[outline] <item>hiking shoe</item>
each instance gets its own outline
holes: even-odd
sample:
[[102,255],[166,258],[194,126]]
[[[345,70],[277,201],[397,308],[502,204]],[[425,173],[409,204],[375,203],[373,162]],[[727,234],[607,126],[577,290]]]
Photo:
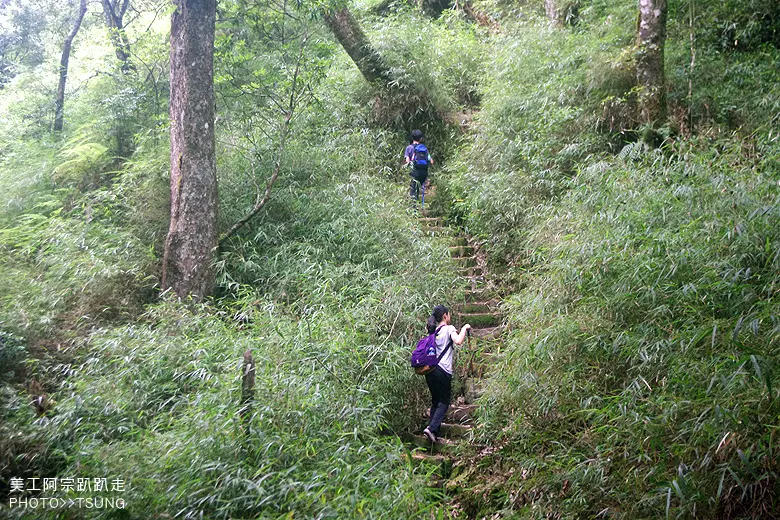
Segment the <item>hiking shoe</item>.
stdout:
[[432,443],[436,443],[438,439],[437,439],[436,435],[432,433],[428,427],[426,427],[423,432],[423,433],[431,442]]

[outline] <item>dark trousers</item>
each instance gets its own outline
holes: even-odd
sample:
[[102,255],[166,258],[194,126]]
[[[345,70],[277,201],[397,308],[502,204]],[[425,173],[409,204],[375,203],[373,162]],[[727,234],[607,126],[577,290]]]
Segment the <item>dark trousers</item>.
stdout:
[[417,200],[420,198],[420,191],[427,179],[428,173],[427,171],[413,169],[410,174],[411,178],[410,185],[410,198]]
[[444,419],[450,404],[451,398],[451,389],[452,375],[447,373],[438,366],[434,371],[425,376],[427,384],[431,393],[432,403],[430,414],[430,420],[428,428],[434,435],[438,435],[440,426]]

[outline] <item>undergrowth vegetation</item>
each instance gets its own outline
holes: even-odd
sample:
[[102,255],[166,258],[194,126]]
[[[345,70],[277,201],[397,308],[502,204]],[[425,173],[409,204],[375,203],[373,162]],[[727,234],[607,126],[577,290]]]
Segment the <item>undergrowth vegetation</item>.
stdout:
[[[78,52],[71,80],[85,89],[69,98],[67,133],[60,138],[34,138],[46,132],[44,121],[30,118],[33,108],[46,115],[44,90],[14,88],[31,81],[35,71],[21,71],[2,94],[7,115],[26,124],[6,128],[3,152],[2,262],[0,314],[3,395],[0,461],[4,505],[11,477],[87,475],[126,479],[127,517],[237,518],[341,518],[441,516],[422,470],[409,465],[408,451],[394,434],[415,426],[424,404],[423,382],[406,368],[406,359],[433,302],[456,300],[460,291],[444,241],[421,234],[404,195],[407,189],[398,165],[407,130],[377,127],[377,111],[365,105],[364,82],[319,34],[300,64],[308,98],[299,108],[281,147],[282,119],[269,99],[283,100],[294,87],[285,76],[293,59],[266,40],[254,45],[267,55],[261,63],[249,54],[240,39],[258,37],[239,32],[218,42],[218,97],[227,113],[218,121],[220,225],[224,231],[248,212],[278,161],[279,177],[265,210],[222,244],[217,259],[217,297],[200,307],[157,297],[159,264],[168,218],[168,142],[163,119],[166,90],[164,54],[153,46],[139,48],[147,81],[133,82],[134,74],[111,81],[81,76],[82,68],[97,68],[110,49],[97,47],[98,34],[91,34]],[[249,414],[241,397],[241,361],[247,349],[256,361],[255,396]],[[263,68],[263,74],[278,74],[261,90],[251,75]],[[423,83],[430,70],[411,67],[409,83]],[[443,144],[446,125],[437,117],[423,117],[439,130]],[[116,510],[90,512],[96,517],[114,517]],[[454,103],[433,98],[445,113]],[[257,88],[243,100],[235,92]],[[300,22],[314,35],[310,19]],[[448,83],[436,95],[449,95]],[[59,511],[40,513],[58,519]],[[21,509],[4,513],[25,516]]]
[[500,455],[532,473],[531,479],[509,478],[518,505],[535,492],[534,508],[581,517],[609,511],[611,516],[624,518],[687,517],[771,517],[777,510],[777,459],[778,377],[776,365],[780,325],[776,316],[780,237],[776,229],[778,180],[775,173],[746,165],[739,149],[724,150],[716,157],[705,140],[683,144],[674,156],[655,151],[635,160],[599,162],[580,172],[576,183],[557,204],[551,204],[531,228],[522,278],[525,290],[508,300],[507,309],[514,332],[508,339],[507,360],[496,373],[484,418],[492,429],[500,429],[507,443]]
[[[330,309],[312,310],[300,319],[288,314],[280,304],[250,296],[221,311],[166,303],[156,306],[132,326],[94,331],[79,365],[64,368],[71,374],[68,385],[61,391],[56,415],[43,420],[51,450],[63,450],[71,472],[122,476],[132,484],[125,498],[130,516],[177,514],[187,518],[284,517],[289,513],[309,517],[412,516],[429,508],[429,492],[408,466],[404,447],[395,438],[381,436],[389,409],[401,410],[409,395],[400,389],[413,383],[402,362],[407,350],[377,334],[370,343]],[[255,398],[247,413],[241,413],[241,355],[250,348],[256,364]],[[251,323],[238,329],[234,324],[237,311]]]
[[625,52],[631,20],[612,9],[601,11],[595,3],[583,12],[577,29],[562,32],[533,21],[520,24],[496,44],[492,75],[482,88],[483,109],[478,117],[474,140],[465,144],[449,167],[450,216],[483,241],[494,271],[505,283],[507,321],[512,330],[480,408],[486,441],[496,448],[458,479],[462,505],[475,516],[500,509],[525,518],[778,518],[780,487],[777,446],[780,327],[777,294],[780,251],[777,157],[778,105],[773,94],[779,76],[767,68],[780,57],[776,47],[762,44],[724,50],[708,44],[718,28],[710,12],[697,18],[697,63],[692,72],[687,5],[672,10],[667,48],[670,114],[664,145],[654,151],[639,138],[632,116],[631,65]]

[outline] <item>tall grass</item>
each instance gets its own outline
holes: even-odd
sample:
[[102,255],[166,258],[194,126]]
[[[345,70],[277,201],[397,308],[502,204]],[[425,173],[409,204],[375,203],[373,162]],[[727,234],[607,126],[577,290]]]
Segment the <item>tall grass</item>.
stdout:
[[778,210],[773,174],[747,169],[737,148],[716,157],[706,149],[713,143],[701,141],[678,150],[680,159],[654,154],[636,163],[619,160],[581,171],[578,181],[556,207],[538,215],[527,249],[535,252],[535,265],[524,274],[526,289],[507,304],[514,330],[509,340],[509,361],[496,373],[484,419],[510,441],[503,453],[534,476],[527,480],[509,478],[518,494],[533,494],[540,511],[558,512],[566,516],[589,516],[605,511],[618,518],[689,517],[775,517],[778,484],[775,447],[778,387],[776,359],[778,335],[776,287],[780,240],[773,224]]
[[[143,40],[147,82],[97,80],[69,99],[70,132],[64,141],[46,141],[46,90],[29,70],[0,93],[0,101],[17,127],[3,129],[1,184],[7,196],[0,211],[1,264],[0,328],[2,476],[116,476],[127,480],[127,516],[198,518],[441,518],[440,493],[426,486],[426,469],[412,466],[394,432],[415,426],[426,394],[422,382],[406,369],[406,357],[432,304],[460,299],[445,242],[421,235],[405,196],[406,174],[397,168],[409,129],[422,125],[441,170],[434,170],[441,210],[484,244],[508,294],[505,310],[511,330],[480,407],[480,443],[492,445],[453,484],[466,514],[544,518],[778,518],[777,418],[778,414],[778,168],[776,50],[748,18],[739,15],[738,35],[755,36],[745,49],[704,52],[725,39],[720,14],[701,16],[698,65],[692,72],[684,5],[673,6],[667,52],[671,121],[660,151],[635,142],[631,48],[635,5],[598,1],[583,3],[577,28],[557,31],[540,22],[538,5],[481,5],[499,17],[500,33],[483,33],[453,13],[433,22],[408,9],[383,19],[362,19],[371,40],[394,69],[394,95],[369,90],[348,58],[323,44],[317,57],[332,65],[322,83],[311,84],[317,101],[296,116],[282,157],[280,178],[264,211],[224,244],[216,260],[219,292],[207,305],[153,300],[156,268],[167,217],[164,45]],[[224,229],[245,214],[274,164],[278,143],[270,134],[257,139],[250,153],[237,153],[245,135],[219,123],[220,226]],[[256,360],[256,391],[249,418],[242,422],[241,358],[248,348]],[[19,375],[40,378],[53,408],[37,417]],[[125,129],[132,129],[130,157],[118,157]],[[87,74],[108,50],[73,69]],[[470,120],[468,136],[451,123]],[[740,12],[767,8],[745,1]],[[93,518],[112,517],[116,512],[94,511]]]
[[629,20],[594,2],[582,11],[582,24],[574,31],[553,31],[532,22],[507,35],[491,66],[497,79],[484,82],[483,107],[473,141],[460,149],[447,189],[455,201],[449,213],[484,241],[511,295],[504,306],[511,326],[503,361],[495,367],[480,412],[484,424],[482,442],[494,445],[456,483],[464,509],[476,517],[498,509],[528,518],[777,518],[780,514],[776,443],[778,408],[778,308],[776,291],[780,240],[777,230],[777,108],[772,98],[777,73],[766,68],[777,59],[777,49],[770,47],[720,54],[700,41],[692,93],[688,98],[690,52],[684,21],[672,19],[667,49],[671,120],[666,143],[659,151],[633,141],[631,116],[631,64],[624,47],[630,40],[630,24],[616,30],[612,22]]
[[[337,64],[329,78],[316,91],[318,102],[297,116],[283,153],[280,178],[264,211],[224,244],[216,259],[218,294],[207,306],[163,300],[153,305],[157,265],[167,217],[167,139],[153,121],[133,138],[133,156],[116,160],[113,129],[123,117],[130,126],[153,111],[150,91],[111,90],[103,83],[84,97],[103,101],[96,133],[82,128],[71,141],[52,146],[53,165],[42,172],[41,201],[24,201],[3,220],[2,247],[6,254],[2,279],[9,283],[0,303],[0,328],[24,335],[25,341],[3,343],[2,358],[27,367],[45,386],[52,408],[37,418],[19,381],[3,389],[1,432],[13,439],[0,450],[2,482],[13,476],[79,476],[123,478],[127,483],[125,515],[194,518],[386,518],[437,517],[440,492],[427,487],[427,469],[414,467],[395,433],[416,426],[425,402],[425,384],[408,370],[408,353],[434,303],[454,301],[460,295],[445,242],[420,233],[396,167],[408,129],[375,128],[376,115],[363,104],[366,88],[347,62]],[[244,215],[254,200],[256,185],[264,185],[279,145],[268,134],[248,153],[237,153],[244,137],[226,123],[218,127],[220,202],[220,226],[224,229]],[[256,389],[249,419],[241,421],[241,358],[249,348],[256,362]],[[145,109],[115,114],[107,109],[124,96]],[[37,352],[42,342],[53,351],[38,362],[25,354],[25,345]],[[80,102],[73,102],[74,119],[91,117]],[[117,511],[92,511],[91,518],[115,518]]]
[[[277,518],[296,516],[327,518],[395,518],[429,514],[434,504],[423,480],[416,477],[397,438],[382,436],[389,410],[387,393],[406,395],[412,376],[398,369],[408,350],[393,340],[374,347],[356,343],[356,333],[335,317],[316,312],[299,321],[284,314],[273,301],[245,302],[254,310],[251,327],[239,330],[230,316],[208,309],[165,303],[151,309],[142,322],[122,328],[94,332],[80,362],[70,368],[69,385],[61,392],[56,414],[41,424],[50,445],[62,448],[68,464],[63,472],[120,477],[128,482],[126,511],[131,515],[178,515],[185,518],[232,518],[236,517]],[[256,365],[256,392],[249,423],[240,421],[240,360],[244,349],[252,349]],[[383,350],[370,361],[365,358],[378,347]],[[111,517],[111,511],[93,517]]]

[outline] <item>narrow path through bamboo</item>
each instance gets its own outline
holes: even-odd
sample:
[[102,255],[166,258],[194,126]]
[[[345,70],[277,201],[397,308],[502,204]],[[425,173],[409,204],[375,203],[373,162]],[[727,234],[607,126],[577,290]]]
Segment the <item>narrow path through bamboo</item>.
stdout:
[[442,217],[425,215],[417,220],[424,232],[447,237],[451,243],[449,250],[456,267],[456,273],[465,285],[465,296],[462,302],[453,305],[453,324],[459,327],[468,322],[473,327],[471,336],[466,344],[458,350],[455,368],[457,376],[453,386],[453,402],[442,425],[440,442],[432,445],[420,431],[404,439],[412,446],[411,457],[416,462],[434,464],[439,467],[432,485],[446,488],[447,480],[455,476],[461,463],[458,453],[463,451],[461,443],[473,443],[478,425],[474,419],[485,384],[484,375],[486,366],[500,356],[503,328],[503,318],[499,311],[499,298],[493,285],[487,277],[485,254],[468,236],[448,225]]

